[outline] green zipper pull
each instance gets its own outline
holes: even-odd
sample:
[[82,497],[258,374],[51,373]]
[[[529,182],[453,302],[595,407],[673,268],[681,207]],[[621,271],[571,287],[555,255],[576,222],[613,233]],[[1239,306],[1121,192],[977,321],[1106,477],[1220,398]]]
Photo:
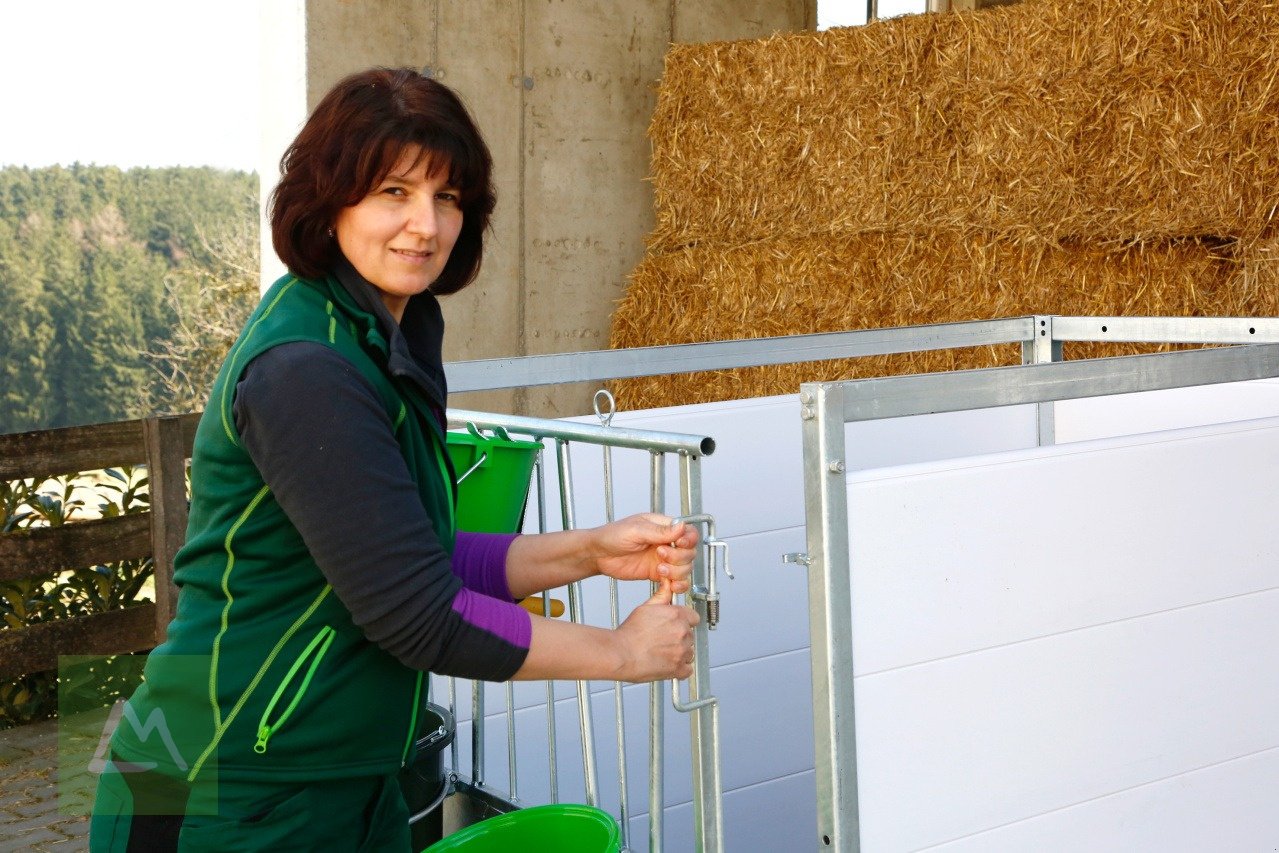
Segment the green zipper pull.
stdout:
[[[335,637],[337,631],[329,626],[323,626],[293,663],[266,706],[259,723],[257,739],[253,748],[256,754],[265,754],[270,737],[285,724],[303,698],[321,661]],[[309,665],[291,701],[273,725],[268,723],[270,716],[299,671],[309,660]]]

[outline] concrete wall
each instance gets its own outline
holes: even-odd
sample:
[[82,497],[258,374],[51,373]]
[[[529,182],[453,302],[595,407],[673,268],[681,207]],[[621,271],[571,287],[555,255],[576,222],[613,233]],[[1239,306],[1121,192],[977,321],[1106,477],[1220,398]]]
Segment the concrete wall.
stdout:
[[[643,255],[643,241],[652,224],[648,128],[667,46],[672,42],[750,38],[816,27],[816,0],[380,0],[293,0],[293,13],[264,18],[267,44],[279,44],[281,56],[301,55],[294,68],[266,81],[270,97],[264,98],[264,185],[269,189],[280,152],[308,109],[343,75],[370,65],[405,65],[423,69],[458,91],[473,111],[494,153],[499,201],[480,279],[466,291],[444,301],[450,329],[444,357],[454,360],[577,351],[606,347],[611,308],[624,289],[626,276]],[[560,387],[465,395],[453,405],[550,416],[589,412],[592,387]],[[299,88],[305,88],[306,107],[296,104]]]

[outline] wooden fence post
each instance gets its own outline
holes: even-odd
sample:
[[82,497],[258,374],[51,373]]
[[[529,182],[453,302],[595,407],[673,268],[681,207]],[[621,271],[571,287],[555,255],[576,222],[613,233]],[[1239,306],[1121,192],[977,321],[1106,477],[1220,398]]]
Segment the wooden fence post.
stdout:
[[173,582],[173,560],[185,538],[188,515],[186,480],[187,443],[184,439],[183,418],[175,416],[145,418],[143,425],[149,475],[152,541],[154,550],[154,579],[156,602],[156,625],[155,640],[157,645],[163,642],[177,605],[177,589]]

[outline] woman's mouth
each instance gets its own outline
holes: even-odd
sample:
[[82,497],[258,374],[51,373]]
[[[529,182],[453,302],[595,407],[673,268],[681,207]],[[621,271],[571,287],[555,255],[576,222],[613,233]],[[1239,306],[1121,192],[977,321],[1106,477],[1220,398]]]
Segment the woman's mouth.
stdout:
[[428,259],[433,254],[429,251],[422,251],[402,249],[392,248],[391,251],[404,259],[414,261],[419,261]]

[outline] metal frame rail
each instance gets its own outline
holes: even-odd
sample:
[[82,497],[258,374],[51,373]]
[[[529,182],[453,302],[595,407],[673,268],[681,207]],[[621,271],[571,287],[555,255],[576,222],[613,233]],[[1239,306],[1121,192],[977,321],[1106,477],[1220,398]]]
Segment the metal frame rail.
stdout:
[[[684,602],[697,610],[702,620],[694,631],[695,657],[688,704],[680,701],[677,682],[671,682],[670,697],[676,711],[690,715],[694,850],[721,853],[723,840],[717,699],[711,695],[708,633],[718,613],[713,573],[717,566],[713,522],[702,511],[700,458],[714,452],[714,442],[710,437],[599,425],[454,409],[447,410],[450,427],[467,425],[554,442],[563,530],[575,528],[575,490],[569,450],[570,443],[599,445],[604,451],[606,517],[612,516],[611,454],[614,449],[631,449],[650,453],[650,509],[666,513],[665,454],[676,454],[679,473],[679,518],[707,527],[693,567],[691,589]],[[452,769],[446,795],[456,790],[495,812],[520,808],[514,698],[511,683],[505,685],[509,792],[497,791],[486,782],[485,730],[487,685],[477,681],[472,684],[472,764],[469,778],[460,770],[456,740],[451,751]],[[620,818],[622,849],[632,849],[628,823],[631,814],[626,783],[625,721],[621,711],[620,683],[615,685],[620,800],[615,811],[600,802],[589,682],[576,682],[586,803],[612,811]],[[649,851],[661,851],[663,844],[664,717],[666,705],[666,682],[649,685]],[[553,802],[560,802],[553,682],[546,682],[549,791]],[[540,450],[535,467],[539,530],[547,531],[545,473]],[[584,622],[580,583],[568,587],[569,617],[576,622]],[[611,625],[618,625],[616,581],[610,581]],[[456,720],[457,700],[456,679],[449,679],[449,711]],[[550,591],[543,598],[544,615],[550,616]]]
[[1020,343],[1024,364],[1060,360],[1063,341],[1216,344],[1279,343],[1279,318],[1213,317],[1176,318],[1033,316],[1014,318],[677,345],[452,362],[447,365],[450,393],[459,393],[727,369],[1001,344]]
[[[1031,403],[1041,406],[1040,443],[1051,443],[1051,405],[1058,400],[1279,377],[1279,321],[1272,319],[1160,318],[1030,318],[1037,334],[1029,344],[1028,361],[1044,361],[1020,366],[801,385],[801,394],[807,553],[799,557],[808,567],[819,849],[860,850],[853,677],[849,537],[845,443],[845,424],[858,421]],[[1234,343],[1265,340],[1270,343],[1113,358],[1060,362],[1060,341],[1100,340],[1155,342]]]

